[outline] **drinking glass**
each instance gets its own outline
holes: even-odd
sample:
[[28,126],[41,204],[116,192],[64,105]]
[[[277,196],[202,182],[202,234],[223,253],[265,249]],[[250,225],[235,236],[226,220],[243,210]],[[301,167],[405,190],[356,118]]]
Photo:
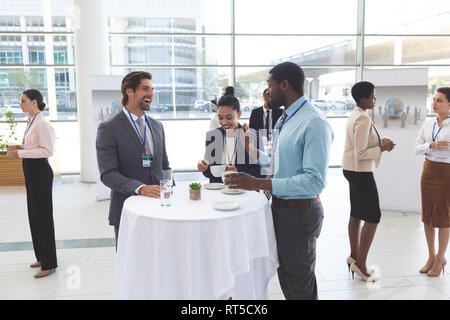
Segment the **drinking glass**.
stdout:
[[173,187],[172,180],[160,180],[160,202],[161,206],[171,206],[172,200],[172,193]]

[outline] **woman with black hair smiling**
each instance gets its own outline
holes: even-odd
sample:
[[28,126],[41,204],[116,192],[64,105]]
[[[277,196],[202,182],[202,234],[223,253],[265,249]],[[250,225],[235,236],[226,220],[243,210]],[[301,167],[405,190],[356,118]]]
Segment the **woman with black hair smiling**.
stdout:
[[[256,157],[251,157],[244,146],[245,131],[249,130],[247,124],[241,125],[239,122],[242,112],[239,101],[234,95],[234,87],[227,87],[224,95],[219,99],[217,113],[220,127],[209,131],[206,136],[206,146],[205,159],[198,161],[198,170],[203,172],[204,176],[210,179],[211,182],[222,182],[221,177],[214,177],[210,170],[210,165],[226,165],[226,171],[232,171],[245,172],[257,177],[264,177],[261,174],[261,167],[256,162]],[[257,132],[253,131],[251,136],[255,138],[251,143],[254,150],[258,150],[262,143]],[[214,148],[211,148],[212,152],[208,152],[211,143],[214,143]],[[218,138],[223,140],[219,142]]]
[[52,194],[53,172],[51,167],[48,162],[47,158],[53,155],[54,150],[55,136],[54,130],[50,123],[45,118],[42,113],[45,108],[42,95],[38,90],[31,89],[23,92],[20,99],[20,104],[24,113],[29,113],[29,119],[24,135],[22,145],[14,146],[8,146],[8,156],[14,158],[23,158],[23,169],[26,183],[28,214],[34,250],[37,262],[29,266],[33,268],[41,266],[41,271],[33,277],[40,278],[50,275],[55,269],[57,265],[55,238],[53,215]]

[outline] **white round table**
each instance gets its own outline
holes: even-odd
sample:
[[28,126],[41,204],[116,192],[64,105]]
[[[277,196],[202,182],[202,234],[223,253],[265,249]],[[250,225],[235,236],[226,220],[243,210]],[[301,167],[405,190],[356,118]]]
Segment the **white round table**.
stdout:
[[[271,209],[266,197],[261,193],[249,191],[239,195],[226,195],[220,190],[201,190],[201,200],[189,200],[188,184],[178,182],[175,188],[171,207],[161,207],[160,200],[142,196],[132,196],[125,201],[121,218],[116,261],[114,295],[116,299],[226,299],[233,291],[235,299],[267,299],[267,287],[278,266],[278,261]],[[240,208],[232,211],[219,211],[213,208],[213,202],[231,200],[240,202]]]

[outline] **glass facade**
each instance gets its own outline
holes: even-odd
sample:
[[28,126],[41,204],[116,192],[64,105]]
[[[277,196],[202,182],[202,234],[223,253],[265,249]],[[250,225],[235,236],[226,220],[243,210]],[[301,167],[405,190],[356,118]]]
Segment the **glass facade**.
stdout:
[[[108,15],[111,74],[121,76],[137,69],[152,72],[155,94],[150,113],[154,117],[172,123],[187,119],[185,125],[194,128],[205,127],[215,111],[211,109],[210,100],[221,96],[226,86],[233,85],[243,108],[243,121],[249,117],[251,110],[263,104],[262,95],[270,68],[281,61],[291,61],[303,66],[306,75],[305,91],[309,99],[336,124],[335,134],[339,134],[338,118],[345,116],[356,106],[350,94],[350,88],[357,80],[368,80],[397,71],[406,76],[391,85],[391,93],[401,95],[421,88],[426,96],[429,113],[432,94],[437,87],[450,84],[450,12],[447,0],[409,1],[374,0],[333,0],[299,1],[279,0],[275,4],[269,0],[108,0]],[[22,90],[32,87],[42,90],[49,104],[48,112],[52,120],[77,120],[74,39],[72,24],[71,0],[3,0],[0,12],[0,118],[10,105],[17,104]],[[174,164],[175,168],[195,168],[195,158]],[[172,159],[179,159],[179,148],[173,151]],[[341,157],[337,156],[330,164],[339,165]],[[412,83],[408,77],[408,72],[417,76]]]

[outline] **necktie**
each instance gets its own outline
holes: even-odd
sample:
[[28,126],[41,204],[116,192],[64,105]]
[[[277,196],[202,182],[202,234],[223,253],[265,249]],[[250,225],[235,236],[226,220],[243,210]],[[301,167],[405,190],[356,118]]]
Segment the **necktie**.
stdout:
[[266,110],[265,125],[266,132],[267,138],[268,140],[269,138],[269,132],[271,128],[270,129],[269,116],[270,111],[268,110]]
[[137,119],[138,128],[139,130],[140,136],[142,139],[143,141],[145,138],[145,151],[147,155],[151,155],[148,139],[145,136],[145,126],[143,117],[141,117]]
[[[275,153],[281,129],[280,129],[276,135],[275,141],[273,141],[271,154],[270,169],[270,177],[273,177],[274,171],[274,163]],[[277,127],[281,127],[282,123],[283,124],[287,117],[287,114],[284,110],[283,113],[280,119],[280,121]],[[267,190],[265,190],[264,193],[266,196],[269,200],[272,195],[271,191]]]

